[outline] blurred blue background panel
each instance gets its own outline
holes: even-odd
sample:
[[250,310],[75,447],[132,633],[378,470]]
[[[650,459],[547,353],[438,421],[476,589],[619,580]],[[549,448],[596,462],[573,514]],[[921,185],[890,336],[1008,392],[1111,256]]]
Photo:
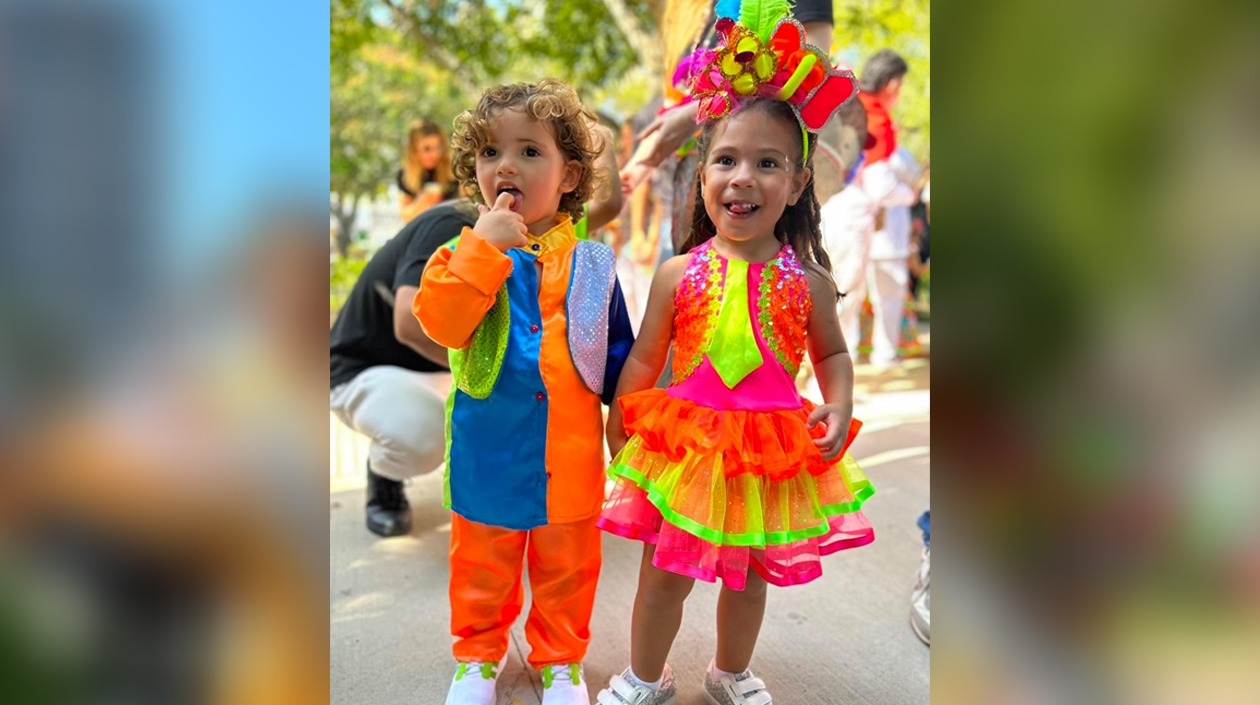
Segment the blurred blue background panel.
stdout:
[[180,2],[168,7],[154,0],[149,3],[166,18],[169,62],[164,79],[171,99],[175,162],[174,254],[182,261],[195,262],[241,234],[235,225],[262,204],[274,200],[297,201],[321,211],[327,208],[328,179],[329,45],[329,15],[327,5],[291,0],[261,3],[232,0],[212,3]]
[[326,698],[328,675],[324,579],[326,418],[322,398],[327,328],[323,303],[328,165],[328,6],[295,0],[186,2],[171,0],[4,0],[0,13],[0,517],[0,703],[311,703]]
[[133,5],[16,2],[0,6],[0,155],[0,344],[0,411],[6,421],[19,415],[31,402],[78,383],[91,365],[116,340],[130,335],[154,283],[157,224],[149,204],[165,197],[168,191],[160,178],[162,145],[153,138],[162,131],[158,108],[163,97],[155,69],[160,60],[157,28],[151,17]]
[[328,191],[328,8],[292,0],[253,4],[238,0],[210,3],[149,1],[15,0],[0,6],[0,291],[0,419],[13,419],[32,394],[44,399],[60,385],[72,389],[135,340],[159,307],[188,292],[190,281],[214,278],[214,270],[249,248],[251,222],[281,204],[321,219]]

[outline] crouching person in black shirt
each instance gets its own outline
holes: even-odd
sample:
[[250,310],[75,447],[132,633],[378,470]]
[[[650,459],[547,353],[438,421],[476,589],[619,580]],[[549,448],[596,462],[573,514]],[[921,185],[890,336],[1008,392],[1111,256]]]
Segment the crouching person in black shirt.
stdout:
[[444,461],[444,399],[439,392],[438,375],[447,371],[447,350],[426,336],[410,310],[425,266],[435,250],[475,223],[477,211],[464,201],[437,205],[413,220],[373,255],[353,288],[332,329],[330,347],[330,408],[346,425],[370,438],[366,519],[369,530],[384,537],[409,533],[412,514],[401,481],[436,470]]

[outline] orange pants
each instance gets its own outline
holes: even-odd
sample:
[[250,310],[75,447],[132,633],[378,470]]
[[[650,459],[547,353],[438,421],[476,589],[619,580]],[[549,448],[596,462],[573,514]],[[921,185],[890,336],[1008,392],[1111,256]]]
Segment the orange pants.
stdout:
[[595,524],[597,516],[580,522],[546,525],[525,532],[484,525],[452,514],[450,561],[450,595],[454,657],[457,661],[498,662],[507,654],[510,628],[523,606],[522,559],[527,560],[532,599],[524,633],[532,651],[527,661],[535,668],[553,664],[582,662],[590,640],[589,626],[601,561],[601,536]]

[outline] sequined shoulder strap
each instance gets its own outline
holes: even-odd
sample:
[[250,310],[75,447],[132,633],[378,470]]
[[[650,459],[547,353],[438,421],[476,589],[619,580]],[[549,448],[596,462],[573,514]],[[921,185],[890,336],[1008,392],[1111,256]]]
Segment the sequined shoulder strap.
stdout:
[[712,250],[709,241],[691,250],[689,260],[675,294],[675,307],[673,341],[673,382],[678,383],[689,377],[700,364],[711,342],[721,303],[720,295],[723,278],[721,261]]
[[784,245],[778,256],[763,267],[758,288],[758,319],[762,336],[780,364],[789,374],[795,376],[799,368],[805,352],[805,339],[812,306],[809,285],[803,267],[790,246]]

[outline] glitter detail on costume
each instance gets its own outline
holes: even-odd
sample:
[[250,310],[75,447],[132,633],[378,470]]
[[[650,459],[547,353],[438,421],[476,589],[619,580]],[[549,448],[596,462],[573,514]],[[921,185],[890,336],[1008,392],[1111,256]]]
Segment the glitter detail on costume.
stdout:
[[711,342],[717,321],[721,302],[717,294],[723,282],[723,260],[713,252],[710,243],[706,242],[692,250],[692,255],[675,296],[673,379],[675,383],[685,380],[699,365]]
[[790,246],[784,245],[778,256],[763,267],[759,284],[758,313],[762,336],[780,364],[794,377],[798,371],[805,353],[804,343],[812,306],[808,281],[801,265]]
[[506,283],[496,293],[495,302],[485,316],[481,324],[477,327],[467,348],[463,350],[452,351],[452,355],[459,355],[460,374],[457,380],[457,388],[475,399],[486,399],[492,391],[497,381],[507,347],[510,324],[510,308]]
[[569,347],[574,365],[589,390],[596,394],[602,394],[608,347],[609,308],[615,280],[615,257],[610,247],[601,243],[580,241],[574,249],[572,271],[567,303],[567,319]]

